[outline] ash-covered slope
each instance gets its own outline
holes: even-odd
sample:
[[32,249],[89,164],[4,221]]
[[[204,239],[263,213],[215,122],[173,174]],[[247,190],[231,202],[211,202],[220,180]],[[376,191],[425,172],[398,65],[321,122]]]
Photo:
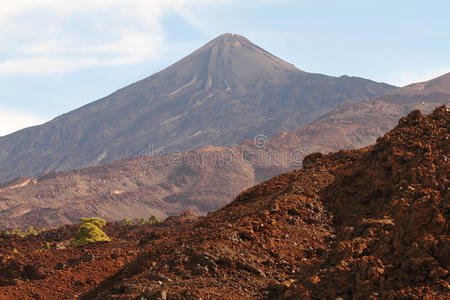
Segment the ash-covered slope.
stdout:
[[[421,90],[422,95],[404,95],[403,89],[399,89],[397,94],[382,96],[372,101],[341,106],[326,116],[308,125],[283,134],[272,140],[250,140],[234,148],[208,147],[195,151],[176,155],[149,157],[145,155],[140,157],[106,164],[101,166],[43,176],[36,178],[22,178],[0,187],[0,217],[3,221],[0,228],[20,226],[45,226],[76,222],[80,216],[98,216],[111,220],[145,217],[152,214],[162,217],[178,214],[186,210],[201,214],[217,209],[228,203],[241,191],[271,177],[299,167],[304,156],[313,152],[329,152],[368,146],[390,129],[400,117],[417,108],[429,112],[436,106],[450,103],[450,81],[448,88],[440,93],[429,92],[427,88]],[[435,79],[429,82],[437,82],[442,81]],[[428,87],[433,84],[422,83]]]
[[436,107],[442,105],[450,105],[450,73],[444,75],[426,82],[412,84],[394,91],[386,95],[379,96],[372,100],[349,104],[344,104],[334,109],[329,113],[307,125],[280,135],[271,141],[271,147],[286,149],[290,151],[299,151],[303,153],[320,152],[326,153],[343,149],[353,149],[367,146],[372,144],[394,126],[399,118],[416,109],[420,110],[424,113],[429,113]]
[[366,100],[393,90],[393,86],[359,78],[344,76],[339,78],[303,72],[255,45],[241,35],[225,34],[215,39],[190,55],[164,70],[90,104],[61,116],[43,125],[26,129],[4,137],[0,137],[0,183],[17,177],[41,175],[53,171],[68,170],[135,156],[152,150],[157,154],[162,151],[198,149],[207,145],[234,146],[258,134],[272,137],[283,131],[297,128],[328,112],[340,104]]
[[416,110],[400,120],[397,127],[378,140],[376,145],[361,150],[343,151],[327,155],[313,154],[305,158],[303,169],[279,176],[243,192],[235,201],[194,224],[181,226],[179,232],[161,236],[150,235],[145,244],[149,251],[136,261],[86,294],[83,299],[126,299],[166,297],[170,299],[295,299],[406,299],[446,299],[450,296],[449,281],[449,201],[450,113],[446,107],[441,107],[426,117]]
[[[240,192],[258,182],[254,175],[260,173],[237,152],[226,148],[213,148],[209,147],[193,152],[176,155],[152,157],[145,156],[77,170],[54,173],[35,178],[19,178],[0,189],[0,229],[32,226],[43,227],[78,222],[80,217],[96,216],[110,220],[120,220],[124,218],[147,218],[151,214],[163,219],[170,215],[178,215],[187,210],[201,215],[224,206]],[[277,166],[272,166],[272,175],[282,172]]]

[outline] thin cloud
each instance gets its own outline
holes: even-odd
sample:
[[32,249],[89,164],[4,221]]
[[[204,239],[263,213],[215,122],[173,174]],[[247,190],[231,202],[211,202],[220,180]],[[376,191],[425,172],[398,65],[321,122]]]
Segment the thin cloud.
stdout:
[[14,132],[19,130],[23,128],[29,127],[41,124],[47,121],[45,118],[25,112],[24,112],[2,108],[0,106],[0,137]]
[[435,78],[450,72],[450,66],[445,67],[441,67],[433,70],[408,70],[398,71],[388,75],[388,79],[387,81],[395,85],[400,86],[405,86],[414,83],[427,81]]
[[5,4],[0,7],[0,25],[2,29],[0,36],[0,74],[72,72],[98,66],[131,64],[158,59],[165,47],[166,40],[162,24],[164,13],[168,11],[177,11],[200,2],[196,0],[136,0],[132,1],[124,0],[43,0],[39,1],[31,0],[17,0],[9,4]]

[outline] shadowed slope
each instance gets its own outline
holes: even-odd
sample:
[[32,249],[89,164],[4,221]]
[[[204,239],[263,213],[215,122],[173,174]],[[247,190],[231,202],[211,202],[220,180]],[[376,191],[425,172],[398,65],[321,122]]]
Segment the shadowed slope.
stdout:
[[[273,147],[306,153],[317,151],[325,153],[342,149],[352,149],[366,146],[375,143],[376,139],[381,136],[394,126],[399,118],[413,110],[419,109],[425,113],[430,113],[437,105],[450,105],[450,73],[426,82],[413,84],[396,90],[387,95],[380,96],[372,100],[349,104],[343,104],[315,121],[298,129],[281,134],[270,143]],[[421,89],[416,89],[417,85]]]
[[55,171],[68,170],[135,156],[149,151],[157,154],[162,151],[198,149],[207,145],[234,146],[258,134],[263,134],[272,137],[283,131],[293,129],[312,121],[342,103],[366,100],[393,90],[392,86],[359,78],[344,76],[339,78],[303,72],[258,47],[240,35],[226,34],[215,39],[190,55],[164,70],[95,102],[63,115],[43,125],[30,128],[0,138],[0,183],[21,176],[33,176]]
[[293,131],[287,132],[270,141],[261,139],[262,145],[252,139],[235,148],[206,147],[196,151],[175,155],[149,157],[145,155],[137,158],[125,160],[71,172],[64,172],[36,178],[22,178],[0,188],[0,216],[3,221],[2,227],[34,225],[45,226],[76,222],[80,216],[98,216],[108,219],[115,219],[145,217],[152,214],[162,217],[169,215],[176,215],[187,209],[199,214],[205,214],[209,211],[217,209],[228,203],[242,190],[278,174],[285,172],[299,166],[304,156],[313,152],[327,152],[367,146],[395,125],[397,119],[414,109],[419,108],[426,112],[439,105],[450,103],[450,94],[432,93],[421,95],[405,95],[400,88],[398,94],[382,96],[372,101],[346,105],[337,108],[331,113],[308,125]]

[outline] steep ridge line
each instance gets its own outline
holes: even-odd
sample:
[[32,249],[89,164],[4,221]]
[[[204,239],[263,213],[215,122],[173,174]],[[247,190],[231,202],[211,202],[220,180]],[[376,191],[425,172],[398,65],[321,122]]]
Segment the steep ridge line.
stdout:
[[0,138],[0,183],[22,176],[27,177],[39,176],[47,173],[77,169],[137,156],[151,147],[154,155],[175,151],[182,152],[198,149],[208,145],[233,147],[261,133],[271,138],[283,131],[297,128],[312,121],[343,103],[363,101],[392,91],[397,87],[356,77],[336,77],[304,72],[255,45],[240,35],[225,34],[220,36],[169,67],[140,81],[123,88],[101,99],[62,115],[45,124],[25,129]]
[[[130,265],[110,281],[86,294],[83,299],[113,299],[117,286],[122,288],[121,299],[134,299],[138,297],[157,297],[164,294],[170,299],[214,299],[221,296],[230,299],[337,299],[397,299],[401,298],[422,299],[426,298],[447,299],[450,294],[448,270],[449,266],[448,254],[450,249],[448,191],[450,180],[450,112],[444,105],[426,117],[416,110],[400,120],[397,127],[378,140],[376,145],[359,150],[346,151],[325,155],[318,153],[304,158],[304,169],[278,176],[244,192],[230,204],[182,230],[175,236],[150,244],[148,253],[141,257],[139,265]],[[165,278],[162,282],[154,278]]]

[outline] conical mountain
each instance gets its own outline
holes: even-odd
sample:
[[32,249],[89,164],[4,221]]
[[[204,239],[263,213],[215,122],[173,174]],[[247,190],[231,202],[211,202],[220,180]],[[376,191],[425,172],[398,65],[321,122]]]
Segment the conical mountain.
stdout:
[[61,116],[43,125],[30,128],[0,138],[0,183],[19,176],[33,176],[55,171],[68,170],[134,156],[144,153],[156,154],[173,150],[183,151],[200,148],[207,145],[232,146],[261,133],[271,138],[283,131],[299,127],[330,111],[341,103],[363,101],[388,92],[396,87],[359,78],[344,76],[339,78],[303,72],[255,45],[242,36],[225,33],[188,56],[164,70],[118,91],[104,98]]
[[[244,90],[258,80],[265,80],[269,82],[280,82],[293,73],[297,73],[302,72],[294,66],[274,56],[252,43],[244,37],[236,34],[223,34],[188,56],[158,74],[159,80],[170,80],[176,84],[177,89],[171,88],[168,92],[171,96],[175,95],[192,86],[196,88],[213,89],[230,91],[235,89]],[[159,86],[164,82],[156,81]]]

